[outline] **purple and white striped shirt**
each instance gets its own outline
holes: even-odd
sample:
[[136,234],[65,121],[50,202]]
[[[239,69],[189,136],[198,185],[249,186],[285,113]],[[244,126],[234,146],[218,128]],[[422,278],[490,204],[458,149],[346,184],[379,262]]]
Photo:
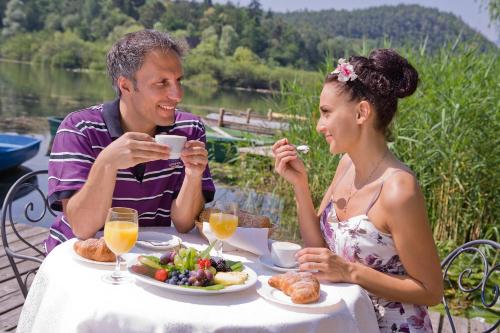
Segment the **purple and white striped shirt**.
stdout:
[[[62,211],[61,200],[69,198],[84,185],[94,161],[102,150],[123,133],[120,122],[119,99],[115,101],[95,106],[71,113],[62,122],[54,139],[49,161],[48,196],[49,203],[53,209]],[[167,226],[171,224],[170,209],[181,188],[184,177],[184,166],[181,160],[158,160],[139,165],[128,169],[118,170],[112,202],[113,207],[132,207],[139,212],[139,226]],[[205,127],[200,118],[192,114],[176,110],[174,125],[166,127],[157,127],[157,134],[168,134],[186,136],[188,140],[198,140],[206,143]],[[59,244],[71,238],[75,237],[64,214],[59,214],[50,229],[49,237],[45,242],[45,249],[47,253]],[[206,203],[213,200],[215,189],[208,165],[202,176],[202,190]]]

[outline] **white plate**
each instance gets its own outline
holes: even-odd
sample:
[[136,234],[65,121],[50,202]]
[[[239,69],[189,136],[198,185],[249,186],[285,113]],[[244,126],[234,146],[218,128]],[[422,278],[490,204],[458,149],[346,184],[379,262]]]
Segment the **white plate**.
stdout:
[[273,263],[270,255],[264,255],[260,257],[259,256],[259,260],[260,264],[266,267],[275,271],[281,272],[298,271],[298,266],[290,268],[286,268],[278,266]]
[[81,256],[72,248],[72,253],[74,258],[77,260],[84,262],[98,265],[113,266],[117,263],[115,261],[111,262],[104,262],[96,261],[85,258]]
[[154,250],[168,250],[179,246],[183,241],[177,236],[165,233],[146,231],[143,232],[139,232],[138,241],[137,239],[136,245],[140,247],[149,249]]
[[253,286],[257,281],[257,274],[253,270],[246,266],[243,271],[247,273],[248,277],[245,283],[241,285],[228,286],[222,289],[218,290],[208,290],[192,288],[185,287],[173,285],[163,282],[154,279],[147,276],[135,273],[129,269],[129,272],[135,276],[137,280],[139,280],[148,284],[163,288],[176,293],[192,295],[213,295],[236,292],[244,290],[249,288]]
[[280,290],[272,287],[268,284],[268,280],[270,277],[262,276],[258,278],[259,282],[257,290],[257,293],[265,299],[271,302],[287,306],[299,308],[307,308],[314,309],[331,307],[337,304],[343,300],[339,296],[332,293],[328,293],[324,290],[320,288],[320,297],[318,301],[313,303],[305,304],[299,304],[291,302],[291,297],[287,296]]

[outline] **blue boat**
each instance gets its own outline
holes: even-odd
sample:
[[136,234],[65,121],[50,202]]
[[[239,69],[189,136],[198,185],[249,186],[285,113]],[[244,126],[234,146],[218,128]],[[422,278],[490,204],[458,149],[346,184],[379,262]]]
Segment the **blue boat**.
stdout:
[[36,155],[40,147],[41,140],[30,136],[6,134],[0,134],[0,171],[2,171],[13,168],[23,163]]

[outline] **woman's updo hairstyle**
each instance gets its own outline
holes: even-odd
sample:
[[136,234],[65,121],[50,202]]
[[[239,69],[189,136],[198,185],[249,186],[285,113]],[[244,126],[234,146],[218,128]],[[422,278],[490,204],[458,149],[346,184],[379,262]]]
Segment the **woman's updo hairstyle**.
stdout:
[[397,110],[397,99],[409,96],[416,90],[418,82],[418,74],[414,67],[394,50],[381,48],[373,50],[367,58],[362,56],[353,56],[349,58],[348,62],[352,65],[357,78],[353,80],[342,82],[337,79],[339,74],[331,72],[326,78],[325,83],[334,82],[339,86],[342,92],[350,94],[351,100],[366,100],[372,104],[375,108],[377,119],[377,128],[381,130],[388,136],[390,135],[388,128]]

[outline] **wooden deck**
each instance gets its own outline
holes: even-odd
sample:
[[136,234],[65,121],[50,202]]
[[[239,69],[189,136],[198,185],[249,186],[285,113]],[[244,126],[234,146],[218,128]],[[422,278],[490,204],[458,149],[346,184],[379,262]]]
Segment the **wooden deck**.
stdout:
[[[15,331],[22,307],[24,303],[24,299],[17,281],[14,276],[14,272],[8,260],[2,243],[0,241],[0,332],[4,332]],[[17,225],[16,228],[21,235],[29,242],[36,245],[41,250],[43,242],[47,237],[48,229],[24,225]],[[38,254],[17,238],[10,226],[7,230],[7,237],[11,248],[16,251],[21,251],[22,254],[33,255]],[[28,271],[38,266],[39,264],[31,261],[21,260],[15,260],[19,263],[18,267],[24,279]],[[33,273],[29,279],[32,280]]]
[[[0,332],[11,332],[15,331],[24,300],[18,284],[8,260],[2,244],[0,242]],[[25,225],[18,225],[17,228],[20,233],[24,237],[31,243],[42,249],[42,245],[47,236],[48,230],[44,228],[36,227]],[[476,318],[471,320],[456,317],[455,322],[458,333],[477,333],[482,332],[489,327]],[[9,243],[14,250],[23,252],[23,254],[34,255],[36,252],[17,239],[10,227],[7,232]],[[435,312],[431,312],[431,320],[435,332],[447,333],[452,332],[449,324],[446,319],[440,318],[439,314]],[[38,263],[24,260],[17,260],[23,278],[30,269],[37,267]],[[499,332],[498,329],[493,332]]]

